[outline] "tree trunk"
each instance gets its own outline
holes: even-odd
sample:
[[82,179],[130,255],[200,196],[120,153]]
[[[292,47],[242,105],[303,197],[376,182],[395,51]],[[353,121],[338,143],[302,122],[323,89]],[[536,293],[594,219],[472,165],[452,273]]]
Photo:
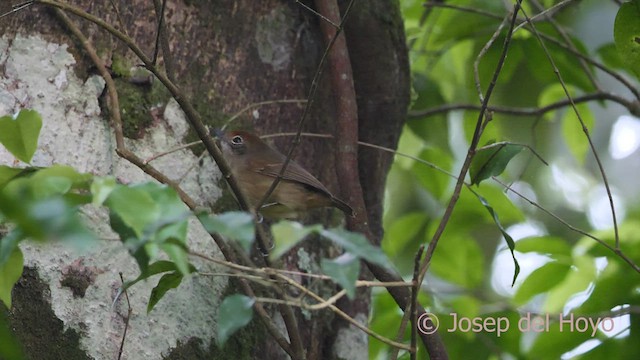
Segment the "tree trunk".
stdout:
[[[305,99],[324,50],[318,16],[292,1],[168,1],[165,14],[171,58],[160,58],[209,126],[218,127],[244,107],[263,101]],[[98,175],[112,175],[124,183],[149,180],[138,168],[116,156],[104,87],[84,49],[46,6],[34,5],[0,20],[0,114],[11,113],[22,107],[32,108],[42,113],[44,125],[34,165],[67,164]],[[118,272],[122,272],[127,280],[137,276],[136,264],[118,241],[105,241],[101,249],[85,249],[81,254],[62,244],[24,246],[27,270],[13,292],[14,304],[9,311],[11,323],[30,358],[44,359],[77,358],[117,359],[128,309],[121,299],[112,307],[120,282]],[[397,1],[357,1],[345,28],[357,93],[360,140],[395,149],[409,101],[409,70],[402,23]],[[227,279],[197,277],[169,293],[148,316],[143,311],[153,284],[136,285],[129,293],[133,309],[122,358],[137,359],[173,358],[178,359],[217,358],[221,350],[214,346],[216,309],[227,288]],[[158,81],[148,83],[135,55],[109,33],[83,19],[71,15],[116,77],[128,147],[143,158],[197,138]],[[157,22],[153,2],[137,0],[100,1],[78,0],[72,4],[96,16],[132,37],[148,56],[154,54]],[[360,331],[345,327],[340,334],[329,326],[332,315],[328,310],[297,318],[309,359],[354,358],[354,350],[360,357],[367,352],[366,336]],[[359,152],[360,177],[373,232],[380,236],[384,186],[392,155],[363,147]],[[248,128],[262,135],[297,131],[305,103],[271,103],[242,114],[229,128]],[[334,169],[333,144],[331,140],[304,137],[293,157],[336,194],[341,194]],[[266,359],[282,358],[286,356],[255,319],[250,327],[238,333],[223,349],[226,357]],[[232,210],[228,202],[220,202],[220,174],[208,158],[184,178],[183,188],[202,205]],[[323,76],[309,119],[303,125],[304,132],[333,134],[336,116],[329,79]],[[180,177],[198,158],[192,152],[184,151],[160,159],[154,164],[172,179]],[[306,271],[312,270],[300,266],[302,253],[317,261],[317,252],[330,252],[326,244],[316,242],[286,256],[285,268]],[[202,229],[190,230],[190,247],[213,256],[222,256]],[[368,292],[350,306],[342,304],[365,323],[368,315]],[[105,213],[88,211],[85,215],[107,239]],[[291,137],[276,137],[271,143],[286,152]],[[314,211],[314,221],[330,221],[330,211]],[[70,282],[69,278],[85,280],[80,291]],[[12,161],[0,152],[0,164]],[[358,341],[345,348],[342,339]],[[7,4],[0,6],[1,13],[7,12]]]

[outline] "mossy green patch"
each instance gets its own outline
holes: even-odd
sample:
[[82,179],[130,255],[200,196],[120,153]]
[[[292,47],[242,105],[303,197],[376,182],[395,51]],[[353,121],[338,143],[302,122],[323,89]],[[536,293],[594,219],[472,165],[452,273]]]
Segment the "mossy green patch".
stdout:
[[13,305],[9,313],[9,321],[16,338],[21,344],[28,359],[51,360],[57,360],[61,359],[72,360],[82,359],[87,360],[91,358],[81,349],[79,341],[80,335],[74,330],[70,328],[65,330],[63,322],[58,319],[51,308],[50,299],[50,290],[47,284],[40,279],[36,269],[25,267],[21,280],[15,286],[13,292]]

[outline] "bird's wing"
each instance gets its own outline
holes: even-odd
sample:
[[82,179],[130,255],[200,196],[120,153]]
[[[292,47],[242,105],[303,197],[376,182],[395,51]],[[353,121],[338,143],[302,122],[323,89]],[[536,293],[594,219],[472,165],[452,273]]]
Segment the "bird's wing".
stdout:
[[[326,188],[323,184],[307,171],[295,162],[290,162],[287,167],[285,172],[282,177],[282,179],[299,183],[310,186],[332,197],[331,193]],[[256,172],[276,178],[280,172],[283,164],[279,162],[277,163],[267,164],[258,169]]]

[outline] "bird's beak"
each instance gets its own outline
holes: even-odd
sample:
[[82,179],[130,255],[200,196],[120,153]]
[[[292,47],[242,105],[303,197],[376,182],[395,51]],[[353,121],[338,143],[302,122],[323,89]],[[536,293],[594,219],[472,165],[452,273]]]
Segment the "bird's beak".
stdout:
[[220,128],[210,128],[210,135],[215,138],[220,139],[224,136],[225,132]]
[[210,131],[210,135],[213,137],[215,142],[217,146],[221,148],[225,142],[224,139],[224,132],[222,129],[216,128],[210,128],[209,131]]

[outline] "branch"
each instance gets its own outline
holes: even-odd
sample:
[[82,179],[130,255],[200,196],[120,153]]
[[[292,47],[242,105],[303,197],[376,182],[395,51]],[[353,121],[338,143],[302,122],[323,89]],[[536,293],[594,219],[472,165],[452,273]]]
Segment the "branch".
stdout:
[[[355,216],[347,218],[347,226],[350,230],[359,232],[366,236],[371,243],[377,243],[370,227],[358,171],[358,122],[357,105],[352,72],[346,39],[340,32],[353,0],[345,11],[340,28],[336,29],[323,22],[320,23],[325,39],[332,39],[335,43],[335,47],[329,55],[332,87],[337,102],[336,147],[336,167],[337,177],[341,180],[343,196],[347,194],[346,199],[355,210]],[[425,334],[421,332],[421,338],[426,347],[431,359],[448,359],[446,349],[438,334]],[[376,264],[365,262],[369,269],[378,280],[385,282],[403,281],[397,273]],[[316,6],[323,15],[335,22],[340,18],[340,12],[336,0],[316,0]],[[411,292],[406,288],[386,288],[402,310],[407,309],[411,299]],[[424,314],[424,309],[420,307],[419,311]]]
[[[568,98],[539,108],[527,108],[500,106],[487,106],[487,111],[509,115],[526,116],[541,116],[548,112],[557,110],[565,107],[570,106],[571,102]],[[585,95],[572,98],[575,104],[598,100],[608,100],[619,104],[627,108],[631,113],[640,115],[640,103],[636,103],[629,101],[618,95],[607,92],[599,92]],[[448,104],[427,109],[419,110],[414,110],[409,112],[409,120],[415,120],[421,118],[457,110],[481,110],[483,106],[472,104]]]
[[[568,47],[563,43],[556,39],[543,33],[538,35],[544,39],[552,42],[571,54],[603,71],[617,80],[630,90],[640,102],[640,90],[633,84],[618,73],[610,69],[602,64],[572,48]],[[458,5],[446,4],[436,1],[432,1],[427,3],[430,6],[446,8],[466,12],[473,13],[495,19],[502,19],[501,16],[490,12],[473,8]],[[528,32],[533,32],[533,31],[530,25],[531,22],[524,19],[514,30],[514,32],[521,28],[523,24],[527,24],[526,28]],[[545,14],[544,11],[535,16],[540,16]],[[561,3],[555,5],[560,5]]]
[[[553,59],[546,46],[542,40],[539,33],[533,23],[529,23],[544,52],[554,70],[557,78],[562,87],[566,97],[570,102],[572,108],[581,126],[587,140],[592,153],[595,159],[605,187],[609,201],[614,228],[615,242],[616,251],[620,249],[619,244],[619,231],[616,213],[612,195],[609,183],[601,161],[592,140],[587,127],[584,122],[570,93]],[[522,9],[524,16],[528,19],[526,12]]]
[[[330,52],[342,30],[348,14],[355,1],[356,0],[350,0],[346,10],[344,18],[341,21],[334,35],[328,43],[318,66],[317,70],[311,83],[307,102],[300,120],[298,124],[297,135],[293,140],[286,155],[286,158],[278,175],[274,180],[270,187],[256,207],[258,210],[264,204],[275,189],[281,180],[292,158],[294,152],[300,142],[300,134],[302,131],[304,123],[308,117],[312,106],[315,100],[315,97],[320,80],[325,67],[326,62]],[[321,26],[326,25],[326,22],[321,22]]]
[[515,4],[511,17],[509,29],[505,38],[503,48],[491,81],[487,89],[477,121],[475,130],[464,162],[461,168],[454,190],[444,214],[427,248],[425,259],[421,265],[419,283],[421,283],[429,267],[432,256],[453,212],[463,186],[465,177],[469,169],[481,136],[484,122],[485,115],[488,105],[490,99],[505,61],[518,13],[520,9],[522,0],[518,0]]
[[[124,41],[137,54],[147,67],[151,71],[165,84],[176,100],[183,108],[194,129],[203,131],[207,135],[201,138],[208,150],[218,154],[224,165],[228,166],[222,158],[220,151],[209,136],[197,113],[185,99],[179,89],[150,62],[128,37],[95,16],[85,13],[81,10],[68,5],[49,1],[38,1],[55,7],[56,12],[65,23],[80,40],[105,79],[114,108],[111,112],[116,132],[117,154],[130,161],[158,180],[168,184],[174,188],[189,207],[194,211],[196,204],[180,188],[177,184],[172,181],[124,147],[124,142],[122,132],[122,125],[119,110],[117,93],[113,81],[104,64],[88,41],[79,30],[66,16],[60,9],[67,10],[100,26],[104,24],[112,34]],[[282,306],[280,310],[288,330],[294,348],[277,332],[277,328],[266,311],[258,311],[263,321],[272,335],[285,351],[294,359],[304,359],[303,349],[297,328],[297,323],[290,307]],[[216,243],[225,257],[233,260],[235,257],[223,240],[218,234],[210,233]],[[252,296],[253,291],[245,280],[241,280],[241,284],[247,295]],[[264,236],[258,236],[259,240],[264,240]],[[194,116],[189,118],[189,113]],[[238,193],[243,196],[242,192]]]

